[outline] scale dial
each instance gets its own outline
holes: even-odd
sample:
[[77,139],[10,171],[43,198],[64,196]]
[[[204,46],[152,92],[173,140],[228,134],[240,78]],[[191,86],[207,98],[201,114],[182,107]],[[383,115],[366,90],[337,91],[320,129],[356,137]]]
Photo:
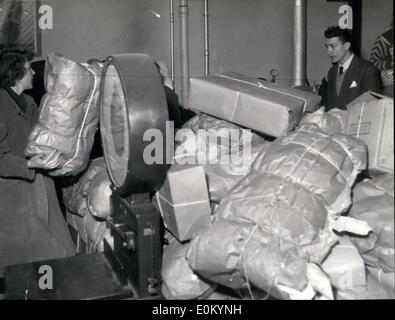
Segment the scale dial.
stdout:
[[[165,141],[166,125],[168,118],[168,112],[165,94],[161,78],[154,61],[147,54],[121,54],[107,57],[102,73],[100,103],[100,128],[105,159],[110,178],[114,188],[122,194],[141,193],[156,191],[162,184],[167,170]],[[153,130],[162,136],[162,141],[155,141],[156,145],[163,147],[157,148],[154,152],[162,152],[161,160],[151,164],[144,159],[144,152],[149,144],[153,143],[153,140],[145,141],[149,137],[154,138],[150,134],[143,136]]]

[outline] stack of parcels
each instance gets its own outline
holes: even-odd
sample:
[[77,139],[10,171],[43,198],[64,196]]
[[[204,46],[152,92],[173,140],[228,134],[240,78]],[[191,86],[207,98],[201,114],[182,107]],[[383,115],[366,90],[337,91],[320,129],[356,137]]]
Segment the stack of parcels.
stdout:
[[279,85],[263,81],[244,75],[232,72],[219,75],[195,78],[190,78],[190,87],[188,104],[190,108],[258,131],[267,135],[277,137],[285,134],[295,129],[303,115],[304,112],[311,112],[315,110],[321,100],[320,96],[298,89]]
[[270,143],[257,157],[249,174],[238,183],[220,203],[213,222],[208,229],[202,231],[194,238],[187,254],[187,258],[192,269],[199,275],[218,284],[232,288],[258,288],[277,298],[290,298],[313,297],[318,293],[329,299],[333,297],[329,278],[319,266],[338,239],[332,230],[367,233],[370,229],[363,223],[354,225],[354,219],[339,216],[351,206],[351,188],[359,172],[366,168],[366,147],[360,140],[344,135],[327,135],[317,128],[310,126],[302,127],[299,130]]
[[347,123],[345,133],[352,135],[362,140],[367,144],[368,150],[368,167],[370,174],[390,173],[394,174],[394,136],[393,125],[394,121],[393,110],[394,107],[393,98],[380,95],[372,92],[369,92],[362,95],[350,103],[347,107]]
[[371,179],[367,179],[357,184],[353,191],[353,204],[349,212],[350,216],[363,221],[366,221],[373,230],[368,236],[362,237],[351,237],[350,239],[358,249],[370,274],[374,278],[394,297],[394,273],[395,269],[394,252],[395,241],[394,228],[394,174],[385,174]]
[[95,133],[98,127],[99,113],[98,99],[99,99],[102,64],[98,62],[94,62],[87,64],[82,64],[74,62],[54,53],[50,53],[47,58],[45,83],[46,93],[41,101],[38,125],[35,125],[29,137],[29,142],[26,149],[26,155],[32,158],[32,162],[39,168],[50,170],[50,175],[75,175],[81,172],[86,168],[93,143]]
[[105,165],[104,158],[97,158],[90,162],[85,172],[74,178],[71,184],[63,189],[63,198],[67,211],[67,221],[78,233],[83,242],[88,246],[88,252],[103,251],[103,239],[110,240],[110,231],[106,226],[105,219],[110,216],[110,197],[111,195],[110,182]]

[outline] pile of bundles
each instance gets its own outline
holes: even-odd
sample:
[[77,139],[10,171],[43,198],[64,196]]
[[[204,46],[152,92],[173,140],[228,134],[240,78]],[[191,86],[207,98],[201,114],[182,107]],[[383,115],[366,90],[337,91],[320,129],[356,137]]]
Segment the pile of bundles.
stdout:
[[[203,288],[198,294],[202,295],[208,291],[206,283],[215,283],[236,289],[250,289],[254,286],[277,297],[288,297],[289,292],[300,292],[307,289],[309,275],[318,274],[320,279],[327,279],[318,266],[308,266],[309,262],[320,264],[337,239],[328,227],[340,225],[336,220],[341,213],[347,210],[351,203],[350,195],[352,186],[358,173],[366,167],[366,148],[359,140],[345,135],[329,136],[318,129],[302,128],[300,130],[269,143],[265,143],[256,154],[252,169],[248,174],[240,177],[222,199],[216,211],[211,225],[204,229],[190,242],[182,245],[177,242],[171,248],[178,246],[178,250],[165,249],[163,269],[162,273],[167,291],[173,294],[168,297],[187,298],[187,290],[176,296],[170,287],[172,282],[166,278],[170,273],[169,268],[174,268],[174,262],[166,265],[166,261],[174,261],[165,257],[168,252],[177,252],[177,259],[190,279],[189,286]],[[322,290],[330,298],[330,290]],[[204,119],[211,119],[206,116],[200,116]]]
[[366,222],[372,230],[367,236],[350,236],[349,238],[358,251],[367,270],[365,286],[354,286],[346,290],[339,290],[338,298],[351,299],[395,298],[394,283],[394,238],[394,182],[393,159],[394,155],[393,142],[393,99],[373,93],[365,93],[349,104],[346,111],[334,109],[327,113],[318,111],[304,118],[302,122],[306,121],[325,129],[333,132],[350,134],[364,141],[368,149],[368,168],[367,175],[358,182],[353,189],[352,206],[347,215],[358,220]]
[[50,53],[47,58],[45,83],[46,93],[41,101],[40,108],[39,120],[31,132],[26,150],[26,155],[32,158],[32,162],[38,168],[47,169],[52,176],[67,175],[75,175],[81,172],[86,168],[93,143],[94,135],[98,127],[99,113],[98,101],[100,90],[100,76],[102,68],[102,63],[94,61],[90,63],[81,64],[67,59],[58,54]]
[[[393,164],[389,161],[393,155],[393,144],[388,138],[390,131],[387,117],[393,107],[393,100],[368,92],[352,103],[347,111],[334,109],[327,113],[322,108],[313,113],[306,114],[295,131],[286,133],[272,142],[264,142],[253,156],[252,170],[237,177],[217,198],[208,165],[202,165],[206,174],[211,203],[216,202],[216,206],[212,206],[211,223],[185,238],[180,238],[171,228],[167,228],[176,238],[164,250],[162,275],[163,279],[163,292],[166,298],[173,299],[209,298],[217,293],[219,288],[230,288],[237,292],[247,292],[251,298],[260,298],[262,292],[278,299],[327,299],[384,298],[393,297],[394,259]],[[176,159],[191,155],[199,158],[199,151],[194,152],[197,139],[188,140],[176,149]],[[234,126],[203,114],[186,124],[195,132],[209,120],[230,128]],[[171,203],[173,210],[169,216],[177,217],[171,222],[176,224],[178,211],[184,205],[193,205],[196,198],[192,195],[182,201]],[[181,175],[177,178],[188,180],[187,173],[180,166],[173,169]],[[374,178],[356,183],[362,171]],[[383,290],[382,286],[392,289],[392,294]],[[226,181],[220,181],[218,186],[227,186]],[[183,222],[188,220],[187,214],[183,213]]]
[[88,252],[103,251],[102,242],[103,238],[110,239],[110,231],[106,226],[105,219],[110,216],[110,194],[111,196],[110,182],[105,165],[104,158],[98,158],[89,162],[88,167],[84,173],[74,178],[72,183],[63,189],[63,200],[67,210],[67,218],[68,222],[78,233],[82,240],[88,247]]

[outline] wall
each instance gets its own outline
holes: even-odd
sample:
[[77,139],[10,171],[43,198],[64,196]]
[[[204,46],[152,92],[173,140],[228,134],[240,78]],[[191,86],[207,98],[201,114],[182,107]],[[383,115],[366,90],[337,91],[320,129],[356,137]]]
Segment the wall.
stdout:
[[[215,0],[209,2],[209,10],[210,74],[231,70],[256,76],[268,77],[272,68],[278,69],[280,78],[289,79],[290,67],[289,55],[290,45],[291,1],[268,0],[264,1],[256,0]],[[146,8],[145,12],[152,10],[161,14],[161,19],[152,19],[146,13],[140,21],[143,29],[146,30],[144,43],[141,43],[145,51],[151,54],[157,59],[163,60],[170,66],[169,26],[168,1],[149,0],[144,2]],[[189,36],[190,76],[200,76],[204,74],[204,19],[203,14],[204,2],[200,0],[189,0]],[[179,59],[179,28],[178,1],[174,0],[175,22],[175,59],[176,63],[175,70],[177,85],[180,72]]]
[[[146,52],[157,60],[164,60],[170,68],[170,33],[169,0],[53,0],[41,2],[53,6],[54,18],[54,30],[42,30],[42,46],[44,54],[50,51],[59,52],[72,59],[83,61],[93,57],[102,58],[112,53],[129,52]],[[279,72],[279,81],[289,83],[291,71],[291,39],[293,12],[293,0],[209,0],[210,60],[210,74],[230,70],[248,74],[253,76],[270,78],[270,70],[275,67]],[[328,2],[324,0],[308,0],[307,14],[308,22],[307,74],[311,84],[318,82],[325,76],[330,65],[324,46],[323,32],[327,26],[337,24],[340,15],[337,10],[344,3]],[[363,0],[362,55],[367,56],[375,37],[388,27],[393,8],[391,0]],[[203,33],[204,29],[203,0],[189,0],[189,32],[190,72],[191,76],[199,76],[204,74],[204,46]],[[176,88],[179,89],[179,35],[178,0],[174,0],[175,22],[175,64]]]
[[104,58],[108,55],[114,53],[130,52],[136,50],[137,37],[141,31],[137,22],[138,10],[136,10],[136,5],[137,1],[125,0],[54,0],[50,1],[40,1],[43,5],[47,4],[51,6],[53,10],[53,30],[46,29],[41,31],[42,47],[42,52],[44,56],[51,51],[60,53],[71,59],[78,61],[85,61],[91,58]]

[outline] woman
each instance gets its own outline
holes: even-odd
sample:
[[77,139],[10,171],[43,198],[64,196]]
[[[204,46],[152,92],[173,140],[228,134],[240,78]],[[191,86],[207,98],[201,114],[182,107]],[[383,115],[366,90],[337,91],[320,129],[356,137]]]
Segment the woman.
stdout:
[[379,69],[381,73],[382,83],[384,87],[383,94],[393,97],[394,84],[393,71],[394,67],[393,48],[393,22],[392,20],[390,27],[391,28],[377,37],[371,50],[370,57],[370,61]]
[[69,256],[75,254],[75,249],[65,221],[61,212],[53,182],[50,178],[29,167],[29,163],[24,154],[24,150],[27,144],[29,134],[38,117],[38,109],[32,98],[24,94],[24,91],[32,88],[32,80],[35,72],[29,67],[34,54],[27,51],[14,49],[0,51],[0,276],[2,278],[5,266],[9,265]]

